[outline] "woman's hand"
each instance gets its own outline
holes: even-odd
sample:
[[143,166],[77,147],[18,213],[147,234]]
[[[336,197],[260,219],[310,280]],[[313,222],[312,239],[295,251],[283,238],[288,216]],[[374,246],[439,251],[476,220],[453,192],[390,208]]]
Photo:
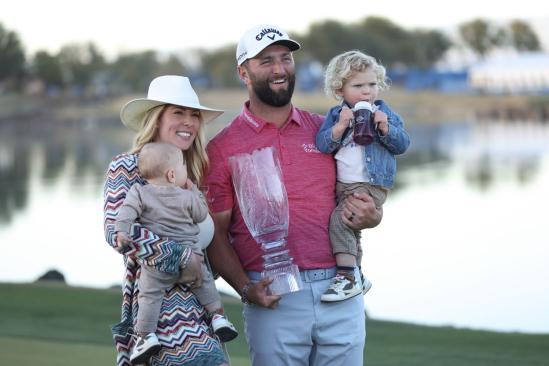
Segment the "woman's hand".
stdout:
[[193,188],[192,187],[194,186],[194,183],[188,178],[187,177],[185,188],[189,190]]
[[122,231],[118,231],[120,232],[117,232],[118,242],[125,246],[126,246],[132,243],[133,242],[133,238],[126,232]]
[[[177,283],[181,284],[188,285],[187,287],[192,288],[196,288],[200,287],[202,279],[202,263],[204,263],[204,257],[193,252],[193,254],[186,267],[180,270],[180,278]],[[190,285],[187,284],[193,283]]]

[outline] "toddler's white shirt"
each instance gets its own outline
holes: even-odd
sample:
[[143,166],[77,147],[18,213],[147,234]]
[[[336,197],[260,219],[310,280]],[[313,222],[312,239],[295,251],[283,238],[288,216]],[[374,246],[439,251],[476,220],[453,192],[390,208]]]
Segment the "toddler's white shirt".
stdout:
[[[365,159],[365,146],[357,145],[353,140],[353,134],[352,130],[341,144],[341,147],[335,156],[337,171],[337,180],[343,183],[370,182],[370,178]],[[373,105],[373,113],[379,108],[377,105]]]

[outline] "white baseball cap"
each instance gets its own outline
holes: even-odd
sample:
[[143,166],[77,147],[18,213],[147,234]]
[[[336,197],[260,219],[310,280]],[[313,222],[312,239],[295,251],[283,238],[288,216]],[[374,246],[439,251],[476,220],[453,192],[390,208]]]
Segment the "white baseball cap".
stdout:
[[281,29],[273,25],[267,24],[261,24],[247,31],[241,39],[238,44],[236,55],[237,62],[239,66],[248,59],[252,58],[259,54],[264,49],[271,45],[280,44],[288,47],[292,51],[300,50],[300,44],[288,37],[288,34]]

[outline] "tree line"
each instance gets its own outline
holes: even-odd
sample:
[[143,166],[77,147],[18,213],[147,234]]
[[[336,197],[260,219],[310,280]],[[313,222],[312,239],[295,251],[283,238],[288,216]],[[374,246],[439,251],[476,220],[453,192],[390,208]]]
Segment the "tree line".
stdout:
[[[40,50],[29,58],[25,58],[24,47],[17,33],[6,29],[0,22],[0,86],[16,89],[30,80],[41,80],[46,86],[60,89],[76,86],[82,88],[98,83],[117,87],[120,93],[145,90],[154,77],[167,74],[194,75],[201,78],[203,86],[224,87],[234,87],[240,85],[235,69],[236,43],[210,51],[199,50],[200,69],[193,69],[184,65],[180,58],[173,54],[161,59],[154,50],[122,54],[114,61],[107,61],[98,46],[93,43],[65,45],[56,53]],[[452,47],[460,46],[445,34],[437,30],[417,29],[407,30],[387,19],[378,17],[368,17],[354,24],[347,24],[332,20],[328,20],[312,24],[305,34],[291,34],[302,46],[302,51],[295,53],[296,66],[317,60],[325,66],[332,57],[342,52],[353,49],[361,50],[373,56],[388,68],[400,66],[418,68],[430,68]],[[540,49],[539,39],[528,23],[516,19],[501,27],[483,19],[476,19],[459,25],[460,43],[470,49],[482,60],[494,49],[509,48],[519,51],[531,51]]]

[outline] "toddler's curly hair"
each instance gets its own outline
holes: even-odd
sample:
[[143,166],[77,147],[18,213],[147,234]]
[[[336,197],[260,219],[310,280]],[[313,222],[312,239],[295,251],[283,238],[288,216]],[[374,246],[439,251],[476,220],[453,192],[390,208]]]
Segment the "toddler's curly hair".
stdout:
[[358,72],[362,72],[368,67],[372,67],[377,77],[378,91],[388,90],[389,86],[389,80],[386,76],[386,69],[372,57],[365,54],[357,50],[345,52],[333,58],[329,63],[325,72],[324,89],[328,97],[340,101],[344,99],[336,91],[342,88],[346,81]]

